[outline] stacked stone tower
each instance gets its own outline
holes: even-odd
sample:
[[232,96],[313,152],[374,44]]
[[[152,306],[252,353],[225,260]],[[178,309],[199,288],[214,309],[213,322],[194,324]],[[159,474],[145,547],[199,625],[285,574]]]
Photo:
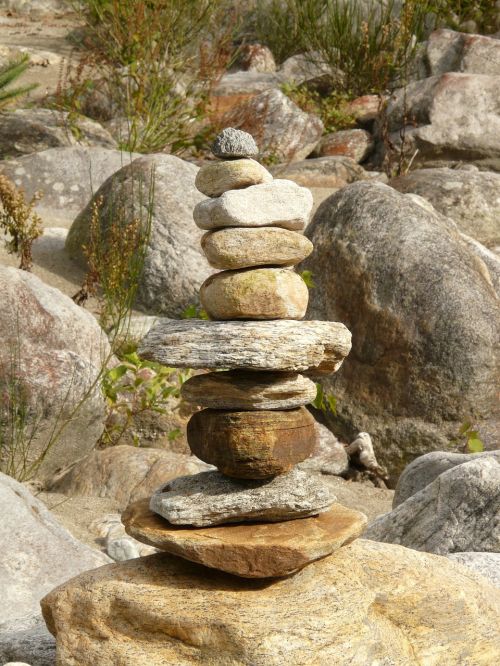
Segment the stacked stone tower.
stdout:
[[189,445],[194,455],[218,469],[173,480],[157,491],[150,500],[130,506],[123,518],[127,530],[134,537],[192,561],[245,577],[270,577],[290,574],[357,537],[365,525],[364,515],[336,504],[328,486],[295,466],[312,454],[316,442],[314,419],[305,406],[315,398],[316,384],[303,373],[335,372],[350,349],[350,332],[340,323],[303,321],[308,303],[308,288],[293,267],[312,252],[312,243],[302,235],[312,208],[311,191],[288,180],[277,180],[253,158],[259,153],[251,135],[229,128],[217,137],[212,151],[219,160],[201,167],[195,186],[208,197],[194,209],[195,224],[206,231],[201,244],[210,264],[219,271],[207,279],[200,289],[200,300],[210,320],[162,321],[144,339],[140,354],[171,366],[212,369],[189,379],[182,388],[183,398],[203,408],[190,419],[187,431]]

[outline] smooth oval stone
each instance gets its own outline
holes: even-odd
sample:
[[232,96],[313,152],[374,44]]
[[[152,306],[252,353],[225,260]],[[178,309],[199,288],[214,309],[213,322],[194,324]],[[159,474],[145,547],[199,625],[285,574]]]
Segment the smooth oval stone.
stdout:
[[260,268],[237,271],[225,271],[209,277],[200,288],[200,301],[210,318],[216,320],[261,319],[302,319],[306,313],[309,296],[308,288],[302,278],[290,269],[282,268]]
[[258,153],[258,148],[252,135],[242,130],[227,127],[218,134],[214,142],[211,147],[211,151],[214,156],[225,159],[247,157],[255,157]]
[[187,425],[187,438],[192,453],[205,462],[215,465],[223,474],[231,477],[245,479],[267,479],[289,471],[293,466],[309,457],[315,448],[317,436],[314,419],[305,407],[286,411],[229,411],[206,409],[193,415]]
[[278,476],[269,481],[242,480],[232,479],[216,471],[210,471],[188,476],[179,477],[169,482],[157,490],[150,499],[150,509],[168,520],[171,524],[203,527],[228,523],[255,521],[276,522],[312,516],[327,511],[336,500],[331,488],[318,477],[294,468],[290,473]]
[[181,393],[184,400],[202,407],[221,409],[263,410],[276,409],[290,409],[305,405],[315,400],[317,388],[315,383],[302,375],[293,373],[276,373],[233,371],[214,372],[193,376],[182,385]]
[[[323,558],[360,536],[367,523],[366,516],[358,511],[344,507],[339,504],[333,504],[330,510],[319,515],[294,521],[266,523],[252,523],[196,528],[172,525],[149,509],[149,500],[145,499],[131,504],[122,515],[122,521],[128,534],[140,541],[182,558],[245,578],[268,578],[289,575],[318,559]],[[253,597],[258,591],[242,592]],[[204,585],[208,576],[203,573]],[[176,584],[183,579],[177,576]],[[236,583],[231,581],[232,590]]]
[[207,199],[197,204],[194,209],[193,216],[198,227],[207,230],[228,227],[252,227],[273,226],[300,231],[304,229],[309,219],[313,204],[313,198],[310,191],[289,180],[275,179],[273,182],[250,186],[243,190],[231,190],[214,199]]
[[265,227],[263,228],[229,228],[207,233],[201,239],[202,248],[210,264],[215,268],[224,270],[239,269],[256,266],[270,265],[281,266],[292,266],[300,262],[312,253],[313,245],[310,240],[300,233],[277,227]]
[[178,367],[225,369],[240,369],[264,371],[314,372],[319,375],[336,372],[351,349],[351,333],[341,322],[280,320],[270,321],[243,321],[221,322],[191,319],[183,320],[159,319],[142,340],[138,352],[142,358],[155,361],[167,366]]
[[273,181],[273,177],[266,168],[256,161],[251,159],[239,159],[230,161],[214,162],[203,165],[198,172],[195,181],[195,185],[198,190],[207,196],[212,197],[218,197],[228,190],[236,190],[263,183],[269,183]]

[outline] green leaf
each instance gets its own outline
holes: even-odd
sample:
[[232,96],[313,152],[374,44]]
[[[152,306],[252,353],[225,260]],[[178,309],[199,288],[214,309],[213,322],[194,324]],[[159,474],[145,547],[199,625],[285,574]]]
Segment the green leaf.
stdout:
[[336,406],[337,402],[336,398],[332,394],[328,394],[327,398],[328,406],[329,410],[333,413],[331,414],[336,414]]
[[315,288],[315,285],[312,272],[308,270],[305,270],[300,273],[300,277],[302,278],[306,285],[309,289]]
[[464,434],[468,431],[472,424],[471,423],[466,421],[466,422],[463,423],[459,430],[458,435],[461,436],[466,435]]
[[119,365],[107,371],[107,378],[110,382],[114,383],[115,382],[125,375],[128,369],[125,365]]
[[181,434],[181,430],[179,428],[175,428],[168,433],[168,439],[169,441],[173,441],[178,438]]
[[484,445],[482,441],[478,438],[472,438],[467,440],[467,446],[468,450],[472,453],[479,453],[484,451]]

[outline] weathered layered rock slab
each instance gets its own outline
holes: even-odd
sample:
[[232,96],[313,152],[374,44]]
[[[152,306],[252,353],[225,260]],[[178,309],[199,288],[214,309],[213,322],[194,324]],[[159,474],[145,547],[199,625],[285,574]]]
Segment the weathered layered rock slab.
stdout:
[[227,228],[205,234],[201,241],[202,248],[211,266],[224,270],[238,269],[261,265],[291,266],[297,264],[311,254],[313,246],[309,239],[299,233],[276,227],[265,227],[261,228]]
[[204,527],[228,523],[255,521],[277,522],[313,516],[328,510],[336,499],[330,487],[308,473],[294,469],[288,474],[281,475],[267,482],[234,480],[229,478],[218,472],[204,472],[195,475],[180,477],[171,481],[157,491],[151,498],[149,508],[172,524]]
[[48,626],[57,637],[59,663],[92,666],[97,664],[203,666],[210,664],[270,666],[346,666],[388,665],[414,666],[426,664],[490,666],[500,661],[500,593],[478,576],[444,559],[395,546],[359,540],[312,564],[294,576],[276,581],[243,580],[162,554],[111,565],[84,574],[58,588],[43,600],[43,610]]
[[247,269],[243,271],[223,271],[207,278],[200,290],[200,301],[211,318],[216,320],[259,319],[267,320],[276,319],[302,319],[305,315],[309,298],[309,291],[303,279],[295,272],[286,268],[271,268]]
[[140,343],[139,354],[144,358],[174,367],[241,369],[297,372],[312,371],[325,374],[335,372],[351,349],[351,334],[343,324],[337,322],[317,321],[289,321],[285,320],[269,321],[215,322],[200,320],[176,320],[160,319]]
[[227,371],[229,372],[214,372],[193,376],[182,385],[181,391],[183,399],[196,405],[208,408],[221,409],[261,410],[278,409],[290,409],[308,404],[315,399],[317,391],[315,383],[302,375],[291,373],[268,372],[264,373]]
[[208,197],[218,197],[228,190],[235,190],[258,184],[272,182],[273,177],[266,168],[256,161],[251,159],[239,159],[237,160],[229,160],[221,162],[214,162],[203,165],[198,172],[196,177],[195,184],[197,189]]
[[252,411],[202,410],[191,417],[187,427],[187,439],[192,452],[203,461],[214,465],[227,476],[242,479],[266,479],[290,471],[293,466],[309,457],[315,448],[316,442],[315,420],[306,408],[302,407],[293,410],[279,411],[264,410]]
[[236,524],[203,528],[192,528],[171,525],[149,509],[148,501],[141,501],[129,506],[122,516],[122,520],[128,533],[138,540],[188,560],[245,578],[268,578],[285,576],[299,570],[311,562],[326,556],[360,535],[366,524],[366,517],[361,513],[335,503],[330,510],[316,517],[273,523]]
[[234,190],[226,192],[219,197],[205,200],[196,205],[193,212],[194,220],[199,228],[209,230],[227,227],[251,227],[274,226],[301,231],[306,227],[313,204],[313,198],[311,192],[307,189],[299,186],[292,181],[277,179],[272,182],[248,187],[243,190]]

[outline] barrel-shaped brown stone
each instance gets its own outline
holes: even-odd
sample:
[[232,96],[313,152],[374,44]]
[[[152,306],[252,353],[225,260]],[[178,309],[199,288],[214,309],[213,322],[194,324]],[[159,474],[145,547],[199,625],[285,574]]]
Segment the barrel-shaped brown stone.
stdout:
[[233,320],[244,319],[253,320],[289,319],[301,320],[305,315],[308,303],[308,289],[301,277],[290,269],[282,268],[259,268],[239,271],[224,271],[211,276],[205,281],[200,290],[200,300],[209,317],[214,320]]
[[273,182],[273,178],[267,169],[258,162],[252,159],[236,159],[238,160],[219,161],[206,164],[200,168],[196,177],[195,185],[198,190],[209,197],[217,197],[229,190],[245,188],[253,185]]
[[314,419],[305,407],[284,411],[229,411],[205,409],[192,416],[187,427],[188,442],[193,454],[202,460],[217,467],[222,473],[230,477],[245,479],[263,479],[270,478],[289,471],[298,463],[310,456],[315,446],[316,436]]
[[292,266],[302,261],[312,252],[313,246],[310,240],[300,233],[277,227],[264,227],[262,228],[227,228],[205,234],[201,241],[202,248],[209,262],[213,267],[224,270],[239,269],[257,266],[273,265],[278,266]]

